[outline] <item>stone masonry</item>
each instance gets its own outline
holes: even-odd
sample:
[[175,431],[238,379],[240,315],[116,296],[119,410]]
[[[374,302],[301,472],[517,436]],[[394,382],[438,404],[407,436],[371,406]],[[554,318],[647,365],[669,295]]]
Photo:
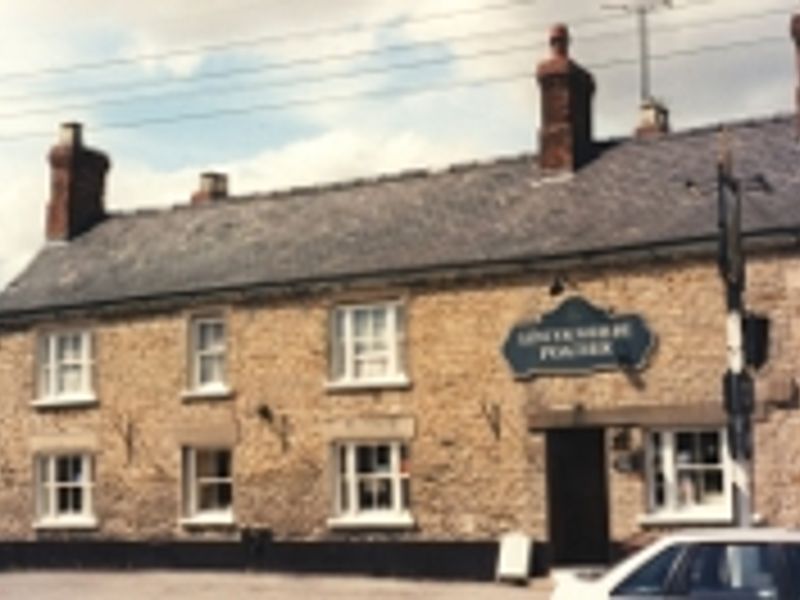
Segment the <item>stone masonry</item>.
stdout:
[[[394,536],[401,539],[466,540],[493,539],[505,531],[520,529],[542,541],[547,535],[545,436],[528,430],[528,415],[540,409],[569,409],[580,403],[588,408],[720,402],[720,379],[725,367],[725,329],[723,297],[715,266],[710,260],[678,259],[569,271],[567,293],[578,293],[600,307],[644,316],[659,340],[649,366],[637,381],[617,372],[575,377],[544,377],[526,382],[514,381],[499,349],[513,324],[550,310],[567,296],[550,296],[551,275],[531,275],[397,289],[361,290],[212,307],[202,306],[165,313],[110,317],[89,322],[94,335],[97,406],[56,409],[34,409],[36,334],[50,324],[0,333],[0,426],[0,539],[33,539],[47,535],[132,540],[238,536],[238,528],[270,528],[277,539],[312,540]],[[411,508],[417,527],[396,533],[330,530],[326,522],[331,513],[330,445],[325,428],[337,419],[389,415],[412,417],[415,431],[411,444]],[[406,348],[410,388],[351,392],[326,390],[328,312],[337,302],[367,297],[404,299],[408,314]],[[38,534],[33,528],[32,440],[49,436],[80,439],[96,453],[96,531]],[[180,449],[182,433],[195,427],[234,432],[234,528],[186,529],[180,525]],[[759,403],[771,398],[772,391],[794,377],[800,342],[800,258],[771,253],[750,262],[748,305],[772,318],[770,362],[758,377]],[[800,442],[794,432],[800,414],[786,407],[774,410],[757,426],[756,490],[758,511],[769,524],[792,525],[800,518]],[[187,376],[187,323],[197,308],[219,308],[227,319],[230,398],[190,401],[182,398]],[[611,538],[624,541],[642,533],[637,518],[646,510],[642,474],[621,474],[609,468]],[[271,423],[259,416],[259,407],[267,405],[276,417]]]

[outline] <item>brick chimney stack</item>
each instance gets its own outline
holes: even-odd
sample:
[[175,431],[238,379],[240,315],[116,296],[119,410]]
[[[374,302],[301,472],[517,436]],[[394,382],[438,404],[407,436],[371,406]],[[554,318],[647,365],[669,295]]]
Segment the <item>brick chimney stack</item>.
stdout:
[[791,23],[791,34],[794,40],[797,66],[797,77],[796,102],[798,136],[800,136],[800,13],[798,13],[793,16]]
[[540,147],[539,162],[543,169],[556,171],[575,170],[590,161],[594,153],[592,134],[592,104],[595,87],[594,78],[589,72],[569,58],[570,35],[567,26],[560,24],[553,27],[550,32],[551,57],[539,64],[536,73],[541,91],[541,125],[539,135]]
[[110,164],[108,157],[101,152],[83,146],[82,126],[76,122],[61,125],[58,143],[50,151],[48,157],[51,168],[51,195],[47,210],[46,236],[48,241],[68,241],[87,231],[103,220],[106,215],[104,203],[105,180]]
[[194,192],[191,198],[191,204],[196,206],[210,203],[219,200],[224,199],[228,197],[228,178],[226,174],[215,172],[206,172],[201,174],[200,179],[200,185],[198,190]]

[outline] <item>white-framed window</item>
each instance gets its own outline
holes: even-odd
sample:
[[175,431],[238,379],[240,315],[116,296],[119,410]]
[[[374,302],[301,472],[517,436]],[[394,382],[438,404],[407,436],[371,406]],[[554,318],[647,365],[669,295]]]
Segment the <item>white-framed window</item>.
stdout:
[[226,328],[224,319],[220,316],[199,316],[191,319],[190,349],[190,389],[196,391],[227,390],[226,365]]
[[408,383],[403,357],[403,343],[405,332],[405,319],[404,308],[398,301],[365,305],[348,305],[336,307],[331,313],[330,350],[330,382],[335,385],[387,385]]
[[333,525],[406,526],[413,524],[410,509],[409,449],[407,443],[396,441],[360,442],[339,442],[333,445],[334,465],[334,517],[331,521]]
[[88,330],[73,330],[67,331],[41,333],[38,339],[38,393],[37,404],[76,404],[94,401],[93,378],[92,336]]
[[35,471],[36,527],[90,527],[96,524],[93,505],[94,463],[92,454],[78,453],[37,455],[35,459]]
[[212,448],[184,447],[182,451],[184,510],[184,523],[229,524],[234,523],[233,501],[232,451],[228,448]]
[[647,432],[647,484],[650,515],[679,520],[728,520],[732,514],[731,477],[732,465],[729,456],[725,431],[720,429],[687,428],[689,429],[655,430]]

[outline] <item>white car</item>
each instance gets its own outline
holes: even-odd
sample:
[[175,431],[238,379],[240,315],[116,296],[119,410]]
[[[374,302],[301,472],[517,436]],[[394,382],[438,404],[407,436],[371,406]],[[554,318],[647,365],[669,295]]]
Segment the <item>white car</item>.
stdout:
[[555,577],[556,587],[550,600],[680,600],[800,600],[800,532],[781,529],[754,528],[750,529],[712,529],[671,534],[634,554],[604,573],[564,573]]

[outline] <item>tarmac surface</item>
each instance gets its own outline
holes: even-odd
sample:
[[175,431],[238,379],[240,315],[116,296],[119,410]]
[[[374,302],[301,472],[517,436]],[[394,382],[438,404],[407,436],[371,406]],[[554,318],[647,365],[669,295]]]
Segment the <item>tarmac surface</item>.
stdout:
[[196,600],[278,599],[283,600],[376,600],[465,600],[547,600],[551,584],[546,580],[534,580],[527,586],[498,583],[452,583],[357,577],[286,576],[260,573],[135,571],[126,572],[30,571],[0,573],[0,598],[6,600],[153,600],[162,598]]

